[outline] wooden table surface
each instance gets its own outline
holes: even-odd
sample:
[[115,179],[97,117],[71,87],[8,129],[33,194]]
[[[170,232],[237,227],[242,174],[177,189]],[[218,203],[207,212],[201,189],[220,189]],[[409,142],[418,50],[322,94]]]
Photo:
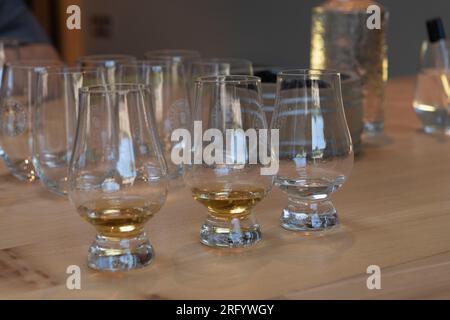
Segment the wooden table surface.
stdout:
[[[393,79],[388,84],[386,111],[386,138],[376,144],[366,144],[362,155],[357,157],[350,180],[333,197],[342,225],[341,230],[318,237],[309,237],[280,229],[278,222],[281,208],[286,204],[286,197],[276,189],[255,210],[263,229],[263,241],[256,246],[239,252],[205,247],[198,240],[200,226],[205,216],[205,209],[191,199],[189,192],[181,187],[172,189],[165,207],[148,224],[149,234],[156,252],[156,260],[148,268],[126,273],[102,273],[90,270],[86,263],[87,249],[94,236],[94,229],[80,218],[67,200],[50,194],[38,183],[28,184],[17,181],[7,173],[2,164],[0,180],[0,298],[39,299],[263,299],[277,298],[298,299],[338,299],[385,298],[389,299],[450,298],[450,139],[434,137],[422,134],[412,108],[413,79]],[[81,266],[81,290],[68,290],[66,286],[66,268],[71,265]],[[381,269],[381,290],[368,290],[366,284],[368,276],[366,270],[369,265],[378,265]]]

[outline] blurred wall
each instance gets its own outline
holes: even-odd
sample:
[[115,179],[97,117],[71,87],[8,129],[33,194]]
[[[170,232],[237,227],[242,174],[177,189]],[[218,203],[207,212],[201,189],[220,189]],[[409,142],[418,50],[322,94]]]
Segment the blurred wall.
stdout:
[[[311,9],[324,1],[311,0],[90,0],[84,2],[83,7],[85,47],[87,53],[128,53],[141,57],[146,50],[165,48],[183,48],[198,49],[204,56],[243,57],[251,60],[255,63],[291,67],[307,67],[309,63],[310,19]],[[414,74],[417,66],[420,44],[426,37],[425,19],[440,15],[447,24],[450,36],[450,0],[380,0],[390,11],[390,23],[388,33],[390,64],[390,72],[391,76]]]

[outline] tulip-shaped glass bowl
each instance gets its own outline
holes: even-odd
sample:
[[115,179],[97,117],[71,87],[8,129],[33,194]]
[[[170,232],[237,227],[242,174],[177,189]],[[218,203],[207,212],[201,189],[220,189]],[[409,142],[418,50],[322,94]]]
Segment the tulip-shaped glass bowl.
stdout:
[[308,70],[289,70],[278,73],[276,107],[272,120],[271,129],[279,129],[279,170],[274,183],[288,196],[289,202],[287,207],[283,209],[281,217],[281,224],[283,228],[295,231],[327,230],[339,224],[339,220],[335,208],[330,200],[330,195],[344,184],[350,173],[353,166],[353,156],[352,143],[344,112],[341,94],[340,74],[332,71]]

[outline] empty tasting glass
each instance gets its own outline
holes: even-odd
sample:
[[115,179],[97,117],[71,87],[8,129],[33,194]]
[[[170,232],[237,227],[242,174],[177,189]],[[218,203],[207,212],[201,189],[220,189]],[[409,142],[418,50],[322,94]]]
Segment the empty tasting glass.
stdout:
[[190,65],[188,77],[189,77],[189,81],[188,85],[190,93],[190,101],[194,101],[194,92],[195,82],[197,78],[205,76],[234,75],[246,75],[253,76],[253,67],[252,62],[244,59],[234,58],[209,58],[207,59],[200,59],[192,61]]
[[206,76],[223,75],[253,75],[253,66],[251,62],[247,60],[243,59],[233,58],[209,58],[207,59],[202,59],[196,60],[191,63],[191,71],[190,75],[191,81],[195,82],[198,77]]
[[153,256],[153,250],[144,229],[146,223],[165,203],[167,192],[166,174],[167,170],[153,127],[150,92],[146,86],[138,84],[119,84],[115,85],[86,87],[80,89],[80,108],[76,138],[69,171],[69,197],[83,218],[97,229],[97,238],[89,249],[88,263],[91,268],[110,271],[121,271],[139,268],[149,264]]
[[177,129],[190,129],[191,125],[191,117],[185,78],[184,70],[181,64],[168,60],[149,60],[147,61],[138,61],[137,63],[129,65],[120,65],[118,70],[119,78],[122,83],[141,83],[149,86],[152,91],[154,115],[156,122],[159,137],[167,164],[170,178],[176,178],[182,175],[182,164],[174,164],[171,160],[171,153],[174,148],[175,150],[184,148],[182,144],[171,141],[172,132]]
[[104,70],[106,77],[107,83],[112,85],[116,83],[121,82],[116,80],[118,67],[121,64],[131,64],[135,62],[136,58],[130,55],[116,54],[101,54],[97,55],[91,55],[80,57],[77,62],[77,66],[82,70],[96,68],[100,68]]
[[149,51],[145,53],[145,58],[151,60],[158,59],[163,59],[170,60],[176,63],[181,63],[185,69],[185,73],[189,73],[191,63],[196,60],[200,59],[201,56],[199,52],[194,50],[178,49],[161,49],[159,50],[155,50]]
[[268,127],[262,106],[260,78],[248,76],[214,76],[199,78],[196,82],[195,124],[192,133],[192,159],[187,159],[184,174],[185,184],[191,189],[193,198],[208,209],[208,215],[201,229],[200,239],[203,244],[214,247],[240,247],[252,245],[261,239],[261,230],[252,211],[255,205],[261,201],[271,189],[272,176],[262,174],[261,169],[268,167],[267,162],[261,161],[260,149],[268,151],[268,143],[259,137],[261,132]]
[[10,62],[14,62],[20,60],[20,44],[18,40],[8,39],[0,39],[0,79],[1,79],[5,63]]
[[67,194],[68,167],[72,152],[77,122],[79,94],[80,87],[105,84],[101,69],[94,69],[82,72],[77,69],[57,68],[59,67],[44,69],[38,73],[37,95],[37,103],[34,109],[33,134],[33,163],[40,181],[52,192],[62,195]]
[[344,184],[350,173],[353,165],[353,153],[351,139],[344,112],[341,94],[340,73],[315,70],[289,70],[278,73],[276,107],[272,120],[271,129],[279,129],[279,171],[274,183],[289,197],[289,205],[282,211],[281,224],[285,229],[299,231],[325,230],[336,226],[339,222],[336,211],[330,200],[330,195]]
[[32,142],[33,138],[32,127],[32,115],[33,111],[36,106],[37,96],[37,81],[38,71],[48,67],[61,65],[60,61],[41,61],[23,60],[23,61],[7,63],[4,69],[0,94],[0,144],[2,151],[0,155],[4,160],[11,174],[20,180],[25,181],[34,181],[37,177],[35,169],[32,163]]
[[[14,62],[20,60],[20,45],[19,41],[10,39],[0,39],[0,81],[1,82],[4,67],[7,62]],[[1,157],[3,152],[0,146],[0,155]],[[0,83],[0,87],[1,87],[1,83]]]

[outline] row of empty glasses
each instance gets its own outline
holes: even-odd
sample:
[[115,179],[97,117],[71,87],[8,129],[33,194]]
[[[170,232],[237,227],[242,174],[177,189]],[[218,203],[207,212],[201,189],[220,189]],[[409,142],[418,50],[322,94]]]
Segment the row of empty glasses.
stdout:
[[[31,116],[34,105],[41,116],[35,118],[43,122],[37,124],[42,142],[42,136],[59,140],[59,132],[65,128],[67,136],[73,135],[75,126],[73,122],[77,111],[73,106],[77,101],[78,89],[84,86],[96,84],[141,83],[151,86],[153,95],[155,116],[161,141],[166,157],[170,155],[172,147],[170,140],[171,132],[177,128],[189,128],[191,111],[189,105],[189,85],[184,68],[179,59],[158,58],[162,60],[150,60],[138,61],[135,57],[124,55],[100,55],[81,57],[76,68],[67,68],[57,61],[28,61],[12,62],[7,68],[3,86],[5,99],[2,130],[5,149],[11,148],[5,160],[12,173],[19,179],[32,181],[36,179],[37,173],[32,163],[32,129]],[[46,159],[49,167],[58,173],[49,175],[55,179],[43,180],[53,192],[66,193],[64,185],[66,179],[57,165],[64,159],[69,160],[72,138],[66,141],[60,141],[56,144],[49,143],[61,152],[61,144],[67,143],[67,151],[57,156],[47,150],[40,150],[40,161]],[[211,59],[206,62],[197,61],[195,68],[197,75],[214,75],[213,70],[221,70],[217,68],[203,70],[202,64],[212,65]],[[181,174],[181,167],[169,164],[170,175],[175,178]],[[251,73],[251,63],[247,63],[247,74]],[[54,125],[47,125],[49,117],[53,119]]]
[[97,229],[98,235],[89,250],[88,262],[91,267],[100,270],[128,270],[148,265],[152,259],[153,251],[143,226],[164,204],[168,190],[168,181],[181,175],[193,198],[207,208],[208,214],[200,233],[201,243],[214,247],[240,247],[252,245],[261,239],[261,228],[252,211],[255,205],[264,199],[274,184],[287,194],[289,201],[281,216],[281,224],[285,229],[299,231],[316,231],[327,230],[339,224],[336,211],[330,200],[330,194],[344,184],[352,168],[353,150],[342,103],[339,73],[309,70],[289,70],[278,73],[276,107],[269,125],[263,109],[260,78],[252,76],[252,63],[238,59],[202,59],[186,51],[173,52],[161,51],[146,54],[146,61],[123,55],[92,56],[80,57],[76,68],[68,68],[57,61],[37,62],[24,61],[7,63],[3,77],[0,98],[0,143],[3,158],[12,174],[21,180],[33,181],[38,177],[50,191],[69,196],[81,216]]

